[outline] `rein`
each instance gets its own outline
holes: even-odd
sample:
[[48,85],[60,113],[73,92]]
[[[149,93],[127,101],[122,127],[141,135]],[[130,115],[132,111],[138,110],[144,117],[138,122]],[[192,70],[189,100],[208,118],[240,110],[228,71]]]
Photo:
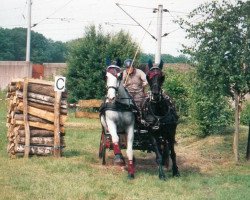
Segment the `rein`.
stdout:
[[[160,126],[161,122],[160,121],[165,118],[169,115],[169,108],[168,110],[164,116],[159,116],[154,113],[152,108],[151,103],[160,103],[160,101],[154,101],[149,98],[148,102],[148,106],[150,114],[152,114],[152,115],[156,121],[154,124],[153,128],[154,130],[158,130]],[[159,99],[162,99],[162,94],[161,96],[160,94],[161,98]]]
[[[118,86],[107,86],[107,91],[110,89],[114,89],[116,93],[115,96],[114,100],[109,102],[105,102],[105,100],[109,100],[109,99],[106,94],[106,96],[104,102],[100,109],[101,112],[106,110],[121,111],[131,111],[136,110],[135,106],[133,106],[134,103],[132,98],[131,96],[127,97],[122,97],[122,96],[119,91],[119,89],[121,86],[121,80],[118,79]],[[110,67],[107,71],[117,78],[119,77],[117,76],[120,71],[120,68],[116,68]],[[121,102],[119,102],[123,100],[130,100],[128,101],[131,103],[127,104]],[[129,96],[129,93],[127,92],[126,88],[124,88],[128,94]]]
[[118,87],[113,86],[109,86],[108,88],[107,86],[107,90],[111,89],[115,89],[113,90],[118,91]]

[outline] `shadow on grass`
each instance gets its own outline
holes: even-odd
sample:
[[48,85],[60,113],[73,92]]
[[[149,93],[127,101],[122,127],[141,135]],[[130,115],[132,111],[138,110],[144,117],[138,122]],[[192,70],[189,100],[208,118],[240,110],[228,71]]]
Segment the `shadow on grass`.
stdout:
[[[151,158],[136,158],[136,171],[152,175],[158,175],[158,165],[153,157],[149,157]],[[200,168],[195,166],[189,165],[185,164],[185,166],[182,164],[185,162],[180,159],[178,159],[177,164],[178,165],[181,176],[185,177],[195,173],[200,174]],[[165,168],[165,172],[171,177],[172,175],[172,171],[171,167],[170,169]]]
[[63,152],[63,156],[69,158],[69,157],[73,157],[80,156],[81,155],[80,151],[76,150],[67,150]]

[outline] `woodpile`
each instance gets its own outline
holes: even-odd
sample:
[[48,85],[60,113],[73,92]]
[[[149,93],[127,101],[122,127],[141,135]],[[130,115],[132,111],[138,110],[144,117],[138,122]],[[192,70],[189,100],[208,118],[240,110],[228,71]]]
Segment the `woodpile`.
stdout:
[[78,118],[87,118],[98,119],[99,117],[99,109],[101,105],[103,102],[103,100],[91,99],[89,100],[79,100],[76,106],[77,108],[76,112],[75,113],[75,117]]
[[10,156],[15,156],[19,154],[23,155],[27,157],[30,155],[45,155],[54,154],[54,156],[60,156],[62,152],[62,148],[65,147],[64,137],[65,133],[65,122],[67,118],[67,94],[64,92],[54,92],[54,83],[50,81],[46,81],[37,79],[26,79],[18,79],[12,80],[8,87],[7,99],[8,101],[7,124],[8,130],[7,134],[8,142],[7,150]]

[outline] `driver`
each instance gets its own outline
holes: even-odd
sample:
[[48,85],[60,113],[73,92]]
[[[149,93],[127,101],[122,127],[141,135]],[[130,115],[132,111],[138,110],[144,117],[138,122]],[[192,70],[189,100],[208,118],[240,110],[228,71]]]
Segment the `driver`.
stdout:
[[137,69],[133,66],[133,62],[132,59],[127,59],[124,61],[124,65],[126,69],[124,73],[123,74],[123,82],[124,86],[128,91],[134,100],[140,112],[140,117],[141,115],[141,113],[143,101],[145,97],[145,89],[148,83],[146,79],[146,75],[142,70],[138,69]]

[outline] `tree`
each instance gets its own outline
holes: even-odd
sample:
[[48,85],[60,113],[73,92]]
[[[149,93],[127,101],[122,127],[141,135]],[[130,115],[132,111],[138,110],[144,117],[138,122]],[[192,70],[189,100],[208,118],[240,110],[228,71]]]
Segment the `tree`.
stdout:
[[[248,50],[250,50],[250,0],[249,2],[248,0],[245,8],[245,12],[247,15],[248,20],[247,21],[247,30],[248,46]],[[247,160],[250,160],[250,116],[248,119],[248,125],[249,129],[248,134],[248,140],[247,147],[246,156]],[[247,64],[249,68],[250,62],[250,57],[248,57]]]
[[[118,58],[118,57],[123,61],[129,58],[132,59],[134,58],[136,49],[138,45],[133,41],[131,35],[122,30],[120,31],[114,35],[110,35],[110,39],[107,48],[106,57],[113,58]],[[140,50],[135,59],[135,61],[138,65],[138,57],[139,59],[141,52],[140,54]]]
[[72,41],[70,50],[69,55],[68,65],[67,82],[67,86],[69,93],[69,99],[71,102],[75,102],[81,99],[103,98],[105,93],[105,83],[102,76],[102,72],[106,67],[106,60],[109,59],[114,60],[118,57],[122,59],[129,58],[133,58],[136,50],[137,45],[132,40],[130,35],[122,31],[114,35],[108,34],[104,35],[100,26],[98,30],[93,25],[86,28],[85,36],[77,41]]
[[8,37],[9,33],[9,31],[2,28],[0,28],[0,41],[1,39],[0,48],[0,60],[5,60],[7,58],[10,60],[14,60],[14,53],[10,50],[14,49],[12,48],[11,47],[12,42],[10,37]]
[[[220,93],[233,99],[235,103],[235,120],[234,149],[235,159],[237,162],[239,158],[238,149],[239,125],[239,105],[242,101],[244,96],[250,89],[250,70],[247,61],[250,55],[249,50],[247,47],[247,19],[246,12],[244,10],[246,3],[239,1],[235,4],[231,4],[224,0],[221,4],[215,1],[201,5],[190,14],[188,20],[180,19],[180,25],[187,31],[188,35],[187,38],[191,38],[195,40],[194,45],[185,49],[185,53],[191,55],[196,67],[197,73],[197,78],[207,86],[201,88],[204,93],[209,90],[214,93]],[[198,16],[203,16],[202,20],[196,24],[190,23]]]
[[53,40],[48,40],[49,42],[49,57],[48,55],[49,60],[46,62],[65,62],[67,55],[68,51],[66,46],[65,43],[58,41],[54,42]]
[[[46,38],[41,34],[31,31],[31,60],[33,63],[54,62],[65,62],[67,51],[66,44],[61,42],[55,42],[52,40]],[[7,29],[0,28],[0,41],[1,39],[0,48],[0,60],[24,61],[26,56],[26,37],[27,31],[25,28],[21,28]]]
[[[164,63],[187,63],[189,61],[188,58],[183,55],[180,55],[176,57],[169,54],[162,54],[161,56],[161,60],[162,59]],[[149,59],[150,60],[154,60],[155,55],[153,54],[148,54],[142,53],[139,59],[140,61],[140,63],[147,63]]]

